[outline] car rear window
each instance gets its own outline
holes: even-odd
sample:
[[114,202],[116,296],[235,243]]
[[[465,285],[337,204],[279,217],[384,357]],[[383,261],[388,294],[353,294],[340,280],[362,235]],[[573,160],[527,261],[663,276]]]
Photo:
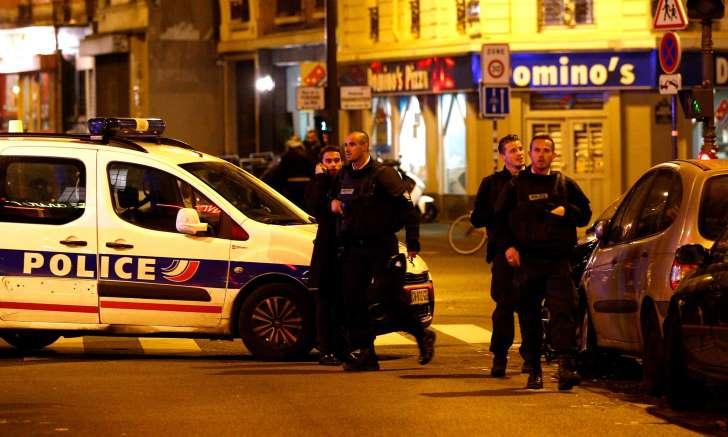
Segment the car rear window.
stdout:
[[711,240],[716,240],[721,234],[728,224],[728,175],[722,175],[708,179],[704,187],[700,208],[699,217],[699,230],[702,236]]

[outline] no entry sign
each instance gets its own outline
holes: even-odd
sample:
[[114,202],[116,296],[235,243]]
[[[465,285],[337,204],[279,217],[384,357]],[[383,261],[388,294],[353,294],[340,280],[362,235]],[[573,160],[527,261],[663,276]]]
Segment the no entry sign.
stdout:
[[678,35],[673,32],[666,32],[661,39],[658,53],[660,66],[664,73],[671,74],[677,70],[680,64],[681,58],[681,54],[680,41]]

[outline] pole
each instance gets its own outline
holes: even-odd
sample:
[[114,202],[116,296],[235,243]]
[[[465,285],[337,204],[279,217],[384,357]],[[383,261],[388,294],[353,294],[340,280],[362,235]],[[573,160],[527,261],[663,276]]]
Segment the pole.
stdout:
[[672,94],[671,99],[671,134],[672,156],[673,160],[678,158],[678,135],[677,124],[676,101],[676,96]]
[[326,0],[326,16],[325,20],[326,28],[326,55],[327,75],[326,98],[326,106],[327,118],[330,125],[329,132],[329,144],[337,145],[339,136],[339,90],[337,60],[336,21],[337,23],[337,4],[336,0]]
[[497,123],[497,119],[493,118],[492,121],[492,130],[493,152],[493,173],[498,172],[498,158],[499,154],[498,149],[498,142]]
[[[702,86],[712,90],[714,81],[714,64],[713,53],[712,30],[712,20],[708,19],[702,19],[702,37],[701,46],[703,61],[703,70],[702,68],[703,81]],[[710,116],[705,119],[703,127],[703,139],[702,152],[710,152],[715,150],[715,139],[716,138],[714,117]]]

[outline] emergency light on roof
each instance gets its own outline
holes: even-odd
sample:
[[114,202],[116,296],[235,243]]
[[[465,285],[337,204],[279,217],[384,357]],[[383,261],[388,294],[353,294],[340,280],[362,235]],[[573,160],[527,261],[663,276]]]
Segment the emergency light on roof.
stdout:
[[95,137],[128,137],[151,136],[161,136],[166,126],[164,120],[157,118],[93,118],[88,121],[88,129],[91,135]]

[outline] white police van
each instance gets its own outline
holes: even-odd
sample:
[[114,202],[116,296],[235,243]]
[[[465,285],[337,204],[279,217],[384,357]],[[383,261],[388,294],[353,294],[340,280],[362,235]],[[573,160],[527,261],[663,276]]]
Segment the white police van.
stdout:
[[[32,134],[0,134],[0,337],[19,349],[43,348],[61,336],[112,335],[218,338],[241,337],[251,353],[262,358],[288,358],[307,353],[315,343],[312,291],[307,288],[307,274],[316,226],[311,217],[258,179],[225,161],[197,151],[179,141],[161,137],[165,125],[162,119],[90,119],[88,135]],[[431,323],[434,306],[434,291],[426,264],[418,257],[408,267],[404,294],[424,325]]]

